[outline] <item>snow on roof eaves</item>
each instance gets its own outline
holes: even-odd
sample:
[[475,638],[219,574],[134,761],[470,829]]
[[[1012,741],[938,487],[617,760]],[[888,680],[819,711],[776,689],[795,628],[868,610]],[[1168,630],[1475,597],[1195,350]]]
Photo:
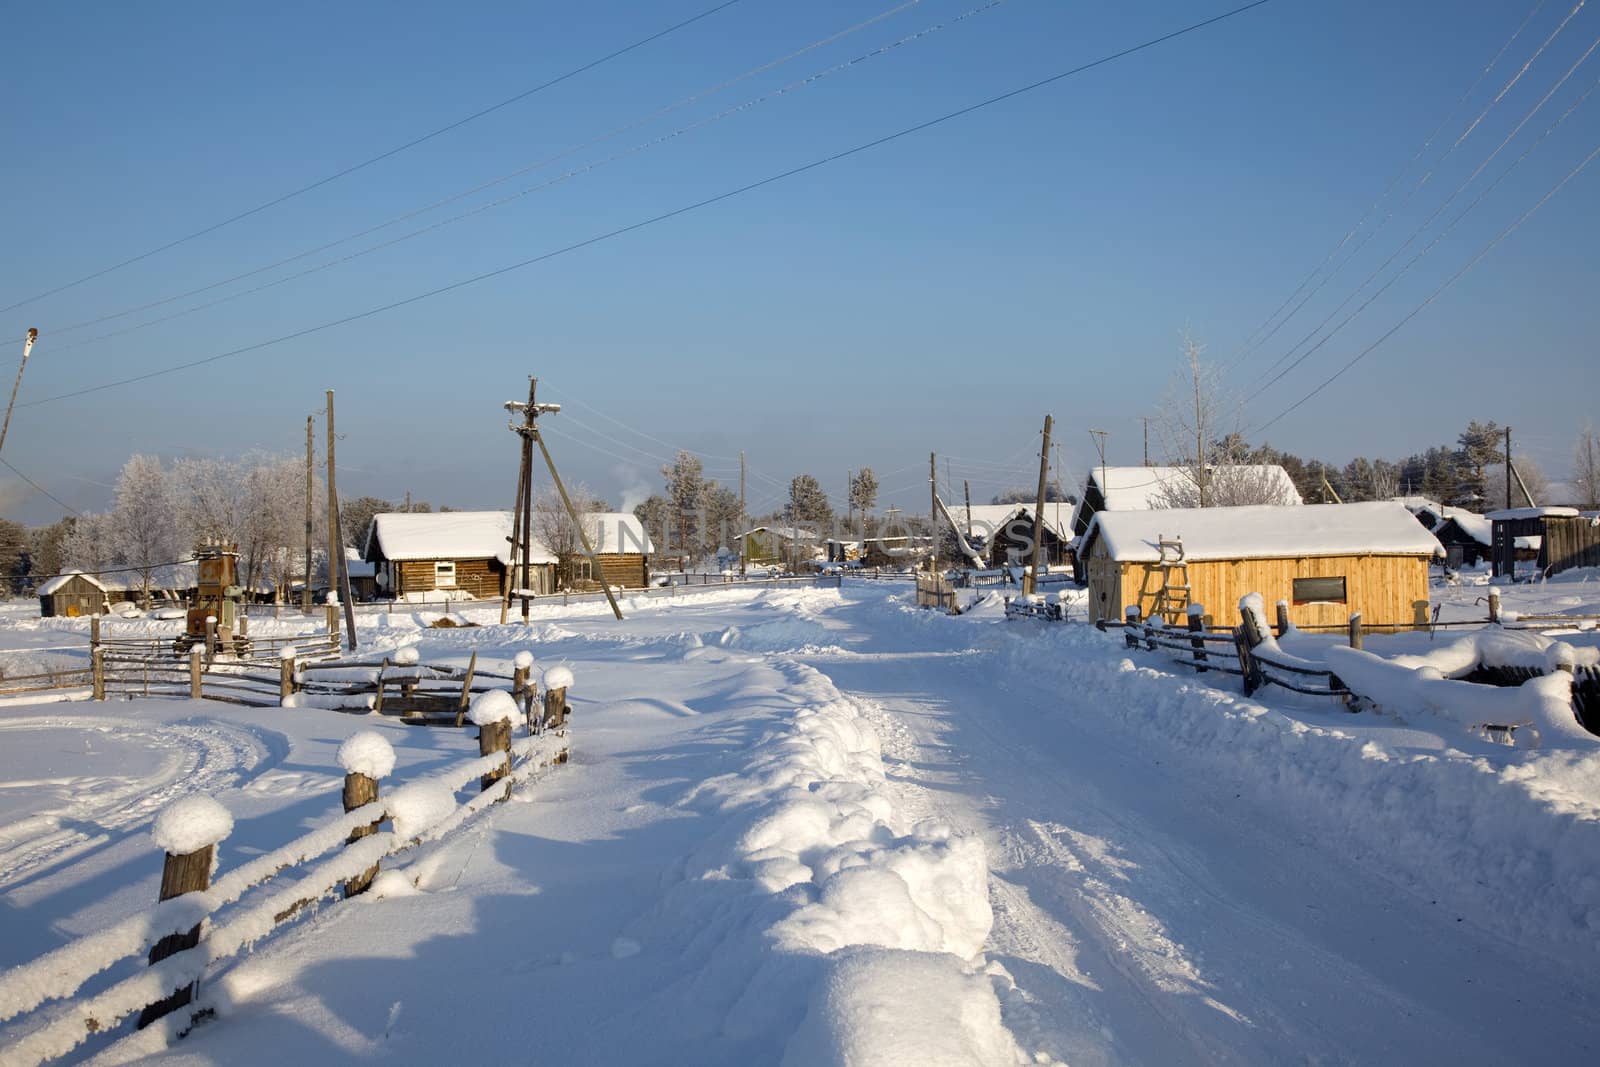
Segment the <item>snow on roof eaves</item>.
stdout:
[[1485,517],[1492,521],[1509,521],[1549,517],[1579,517],[1580,513],[1577,509],[1568,507],[1526,507],[1524,508],[1504,509],[1488,513]]
[[[503,564],[508,563],[513,519],[510,511],[483,511],[479,512],[386,513],[374,516],[366,555],[371,556],[373,547],[385,558],[394,561],[496,559]],[[546,546],[534,539],[531,546],[531,563],[554,564],[558,559]]]
[[[1169,466],[1108,467],[1091,467],[1088,478],[1100,489],[1106,510],[1124,511],[1154,509],[1163,499],[1169,485],[1193,484],[1189,468]],[[1286,470],[1280,465],[1243,465],[1232,469],[1255,472],[1270,480],[1275,491],[1297,503],[1301,498]]]
[[1172,509],[1152,511],[1101,512],[1096,515],[1084,540],[1088,552],[1098,540],[1112,559],[1129,562],[1155,562],[1160,559],[1159,539],[1182,540],[1185,560],[1194,561],[1348,555],[1435,555],[1442,552],[1438,540],[1401,505],[1389,501],[1336,505],[1272,506],[1263,505],[1201,509]]
[[56,576],[46,581],[36,589],[36,595],[43,596],[54,594],[74,578],[82,578],[102,592],[107,592],[106,587],[93,576],[82,572],[74,570]]

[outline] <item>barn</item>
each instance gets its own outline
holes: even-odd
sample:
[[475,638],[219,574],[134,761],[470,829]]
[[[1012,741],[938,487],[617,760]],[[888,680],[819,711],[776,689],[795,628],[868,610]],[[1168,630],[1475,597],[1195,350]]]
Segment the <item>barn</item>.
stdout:
[[78,571],[72,571],[50,578],[36,589],[40,602],[41,617],[75,617],[107,613],[110,597],[107,587],[93,577]]
[[1202,605],[1215,626],[1231,625],[1240,597],[1259,592],[1267,602],[1288,601],[1291,621],[1304,628],[1344,626],[1351,614],[1360,612],[1367,628],[1425,624],[1429,609],[1429,563],[1442,551],[1437,540],[1401,505],[1392,501],[1294,507],[1255,506],[1100,513],[1095,516],[1078,549],[1088,574],[1090,621],[1121,621],[1125,607],[1138,605],[1142,616],[1159,615],[1178,623],[1190,604]]
[[[463,511],[430,513],[383,513],[373,516],[361,557],[376,567],[376,586],[383,592],[398,598],[448,597],[494,599],[501,596],[509,558],[513,523],[510,511]],[[542,593],[554,592],[557,557],[536,540],[531,551],[532,570],[525,586],[519,581],[516,586]]]
[[1600,566],[1600,513],[1582,513],[1570,507],[1527,507],[1492,512],[1486,517],[1492,524],[1491,556],[1494,576],[1516,576],[1515,562],[1529,558],[1523,550],[1525,542],[1532,538],[1538,551],[1535,558],[1536,573],[1547,576],[1578,567]]

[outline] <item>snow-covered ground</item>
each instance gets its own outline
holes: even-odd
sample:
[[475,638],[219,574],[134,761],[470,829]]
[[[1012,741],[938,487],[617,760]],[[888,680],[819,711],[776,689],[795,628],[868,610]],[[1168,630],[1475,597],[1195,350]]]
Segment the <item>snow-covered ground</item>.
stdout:
[[[625,605],[622,625],[600,604],[535,608],[531,626],[421,629],[436,612],[380,616],[362,638],[370,648],[417,645],[424,656],[507,670],[518,650],[573,669],[574,759],[460,832],[403,860],[406,881],[299,921],[212,977],[201,992],[218,1013],[162,1055],[193,1063],[456,1062],[490,1057],[589,1064],[1590,1062],[1600,1046],[1600,743],[1513,750],[1476,737],[1436,714],[1364,713],[1268,690],[1247,701],[1233,678],[1188,676],[1083,625],[1004,621],[997,597],[954,619],[910,608],[907,588],[847,581],[842,589],[726,590]],[[169,800],[199,792],[218,797],[235,818],[220,859],[224,871],[338,811],[338,746],[357,730],[377,728],[395,744],[398,782],[477,752],[472,734],[308,708],[251,710],[194,701],[19,704],[0,707],[0,965],[12,966],[153,902],[160,865],[149,823]],[[84,624],[33,618],[0,614],[0,649],[67,648],[9,657],[72,656]],[[1600,602],[1600,581],[1507,590],[1512,610]],[[1482,616],[1481,587],[1436,590],[1452,611]]]

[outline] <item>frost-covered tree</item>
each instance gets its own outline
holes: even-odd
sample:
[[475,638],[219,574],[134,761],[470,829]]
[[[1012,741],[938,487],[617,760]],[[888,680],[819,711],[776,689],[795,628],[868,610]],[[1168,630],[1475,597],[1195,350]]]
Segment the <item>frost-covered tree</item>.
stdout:
[[[1457,455],[1461,483],[1458,493],[1458,498],[1467,501],[1483,500],[1490,495],[1486,477],[1486,467],[1497,464],[1504,468],[1503,431],[1492,419],[1484,424],[1473,419],[1458,438],[1459,450]],[[1502,483],[1500,495],[1505,495]]]
[[801,473],[792,479],[784,515],[785,521],[792,524],[810,527],[818,533],[825,533],[832,527],[833,513],[826,495],[815,476]]
[[[577,530],[558,492],[551,488],[535,499],[530,513],[533,537],[557,556],[558,580],[566,586],[573,585],[577,561],[584,556],[582,543]],[[597,511],[606,510],[605,503],[583,483],[571,483],[566,487],[573,506],[580,516]]]
[[676,548],[691,557],[697,555],[701,531],[700,522],[705,500],[706,483],[701,459],[686,451],[679,451],[673,464],[660,468],[666,484],[666,495],[671,508],[671,520],[676,538]]
[[738,494],[728,487],[713,481],[708,483],[704,496],[705,528],[700,550],[707,555],[712,555],[724,547],[730,547],[740,532],[742,514]]
[[177,561],[185,548],[179,529],[176,503],[170,478],[157,456],[133,455],[119,474],[115,490],[115,502],[111,515],[111,537],[114,550],[130,567],[136,568],[141,580],[142,602],[149,606],[152,572],[160,565]]
[[117,564],[117,555],[113,542],[111,517],[106,513],[90,513],[79,516],[62,540],[63,569],[73,569],[92,574],[100,573]]
[[212,457],[189,457],[175,461],[171,473],[176,509],[184,540],[192,547],[204,544],[235,544],[241,541],[248,505],[248,470],[241,460]]
[[1573,482],[1578,506],[1584,510],[1600,510],[1600,436],[1591,425],[1586,425],[1579,438],[1574,451]]
[[1513,477],[1509,502],[1506,493],[1505,467],[1503,462],[1486,465],[1483,470],[1487,492],[1484,498],[1484,510],[1545,505],[1549,503],[1549,482],[1542,470],[1530,456],[1523,456],[1513,459],[1513,467],[1516,477]]
[[278,599],[303,566],[305,483],[303,460],[293,457],[251,452],[242,462],[247,471],[245,478],[245,507],[238,541],[245,585],[254,590],[264,578],[271,581]]

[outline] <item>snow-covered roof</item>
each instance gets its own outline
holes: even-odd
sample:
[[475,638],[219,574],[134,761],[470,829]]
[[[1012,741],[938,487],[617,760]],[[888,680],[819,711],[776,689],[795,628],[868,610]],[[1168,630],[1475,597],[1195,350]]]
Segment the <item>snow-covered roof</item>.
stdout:
[[1580,513],[1576,508],[1566,507],[1522,507],[1524,508],[1503,509],[1488,513],[1487,518],[1492,521],[1510,521],[1548,517],[1578,517]]
[[63,587],[74,578],[80,577],[103,592],[107,591],[106,587],[93,576],[76,570],[72,570],[53,577],[37,587],[36,594],[40,596],[52,595]]
[[[1449,523],[1454,522],[1463,533],[1474,541],[1486,547],[1492,547],[1492,522],[1485,516],[1461,509],[1453,509],[1434,526],[1434,534],[1441,534]],[[1517,549],[1539,550],[1541,539],[1538,535],[1524,535],[1515,537],[1514,544]]]
[[[509,562],[513,517],[510,511],[461,511],[428,513],[381,513],[373,517],[363,555],[369,562],[384,559],[397,561],[497,558],[503,565]],[[556,563],[558,558],[535,538],[531,545],[531,562],[538,564]]]
[[[1149,510],[1160,506],[1170,486],[1192,486],[1193,479],[1188,467],[1152,466],[1114,467],[1091,467],[1088,474],[1088,483],[1100,489],[1107,510]],[[1230,469],[1267,479],[1273,490],[1298,503],[1301,499],[1292,480],[1281,465],[1241,465]]]
[[[1002,530],[1016,517],[1024,514],[1031,525],[1034,504],[1026,502],[994,505],[973,505],[970,510],[973,533],[983,535]],[[1070,521],[1076,507],[1074,503],[1062,501],[1047,501],[1044,508],[1044,523],[1059,538],[1065,539],[1071,537]],[[965,533],[968,512],[964,505],[949,507],[950,514]]]
[[1400,504],[1387,501],[1290,507],[1262,505],[1200,509],[1175,509],[1097,513],[1084,539],[1084,553],[1092,552],[1096,541],[1103,543],[1105,553],[1117,561],[1154,562],[1160,559],[1159,539],[1181,539],[1186,560],[1194,561],[1348,555],[1434,555],[1442,551],[1437,539]]
[[819,535],[814,531],[803,527],[791,526],[773,527],[759,526],[738,534],[741,538],[756,534],[770,532],[780,537],[796,540],[816,540]]
[[589,537],[594,550],[597,554],[652,554],[655,549],[643,524],[635,515],[624,512],[592,512],[584,515],[585,532]]

